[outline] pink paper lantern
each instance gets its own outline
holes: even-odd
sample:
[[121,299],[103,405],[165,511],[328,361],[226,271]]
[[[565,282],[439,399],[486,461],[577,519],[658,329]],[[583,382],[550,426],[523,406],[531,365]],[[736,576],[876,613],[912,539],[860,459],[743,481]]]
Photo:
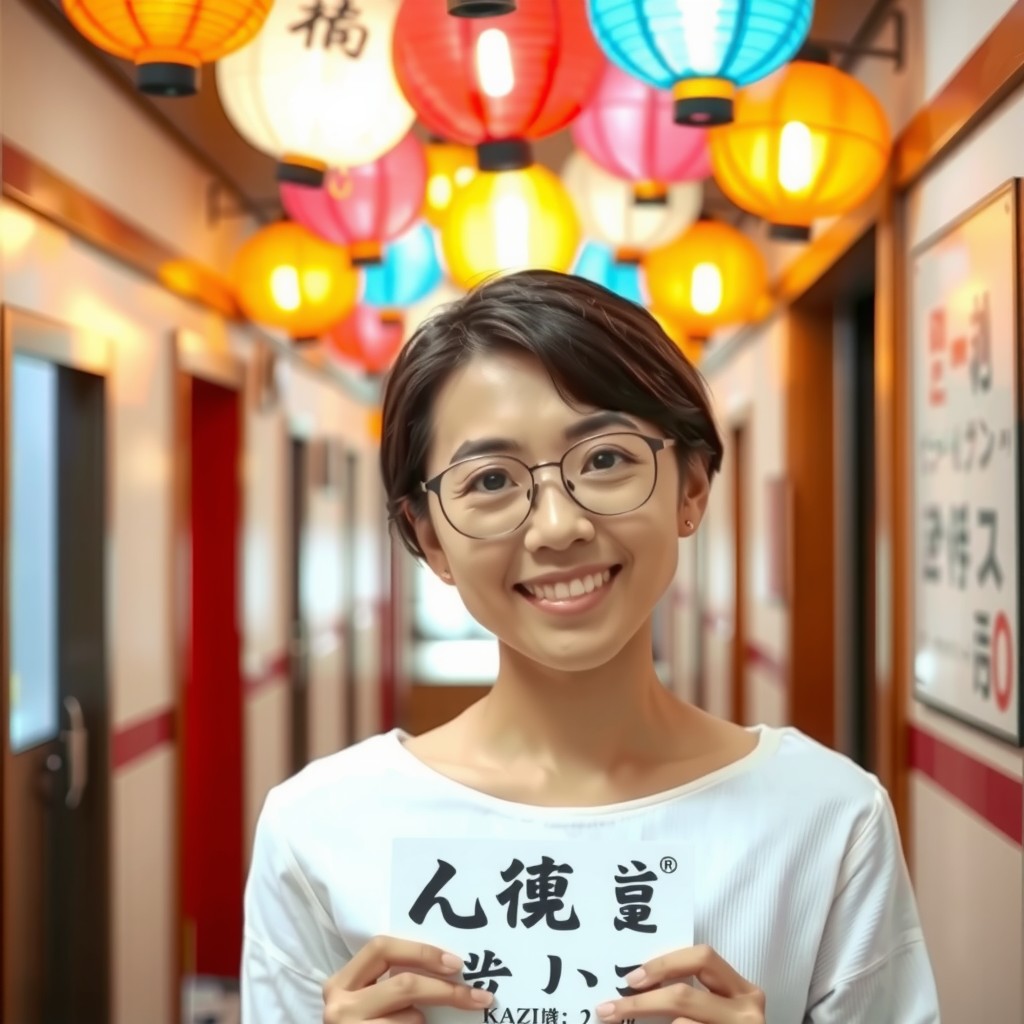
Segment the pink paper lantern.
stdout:
[[663,198],[665,184],[702,180],[712,173],[706,130],[677,124],[674,120],[674,100],[671,90],[659,90],[627,74],[609,62],[594,96],[571,126],[572,141],[596,163],[615,176],[635,183],[638,200],[656,201]]
[[404,334],[404,325],[402,317],[395,313],[360,304],[352,313],[329,331],[326,336],[329,354],[346,363],[355,364],[369,373],[384,373],[390,366],[402,345]]
[[328,171],[322,186],[312,187],[289,183],[280,183],[281,201],[288,216],[326,240],[349,248],[353,263],[361,264],[380,262],[382,244],[399,236],[411,227],[423,209],[427,178],[426,156],[423,144],[410,132],[398,145],[377,160],[370,163],[345,169],[333,168]]

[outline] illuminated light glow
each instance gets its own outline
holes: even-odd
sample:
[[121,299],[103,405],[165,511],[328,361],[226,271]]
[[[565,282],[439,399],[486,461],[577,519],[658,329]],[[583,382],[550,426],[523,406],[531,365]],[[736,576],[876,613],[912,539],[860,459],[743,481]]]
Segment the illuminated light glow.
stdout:
[[451,200],[454,191],[451,181],[444,174],[436,174],[429,179],[427,187],[427,200],[431,207],[441,210],[447,207]]
[[303,273],[303,289],[309,301],[320,303],[326,298],[332,283],[332,276],[325,268],[306,268]]
[[799,121],[790,121],[783,126],[780,137],[778,177],[782,188],[789,193],[797,193],[807,190],[814,180],[814,167],[811,132],[807,125]]
[[290,312],[297,310],[301,302],[301,295],[299,283],[299,277],[296,267],[289,265],[282,265],[275,268],[270,275],[270,286],[273,300],[280,309]]
[[715,264],[707,262],[700,262],[693,269],[691,279],[691,286],[692,304],[695,311],[701,315],[708,316],[714,314],[721,306],[723,294],[723,284],[720,270]]
[[718,72],[721,59],[721,43],[718,37],[718,23],[723,0],[677,0],[677,7],[686,29],[682,37],[682,41],[687,55],[686,62],[694,73],[711,75]]
[[515,85],[515,77],[509,40],[505,33],[499,29],[489,28],[478,37],[476,51],[476,66],[478,81],[483,92],[489,97],[500,98],[511,94]]
[[498,196],[495,201],[494,219],[497,245],[496,251],[498,263],[501,269],[523,268],[530,263],[530,230],[531,212],[524,195],[507,193]]
[[474,167],[468,166],[462,166],[455,171],[454,180],[457,186],[462,187],[469,183],[473,178],[476,172]]

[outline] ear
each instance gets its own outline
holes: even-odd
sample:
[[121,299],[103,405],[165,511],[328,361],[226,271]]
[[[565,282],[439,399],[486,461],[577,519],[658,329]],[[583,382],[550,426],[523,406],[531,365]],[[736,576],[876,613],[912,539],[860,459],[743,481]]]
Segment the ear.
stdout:
[[442,581],[450,585],[454,585],[447,557],[442,547],[428,510],[423,516],[415,517],[407,504],[403,513],[412,527],[427,564]]
[[706,508],[710,490],[710,483],[706,467],[702,459],[694,458],[688,467],[681,483],[677,523],[679,537],[688,537],[694,534],[702,521]]

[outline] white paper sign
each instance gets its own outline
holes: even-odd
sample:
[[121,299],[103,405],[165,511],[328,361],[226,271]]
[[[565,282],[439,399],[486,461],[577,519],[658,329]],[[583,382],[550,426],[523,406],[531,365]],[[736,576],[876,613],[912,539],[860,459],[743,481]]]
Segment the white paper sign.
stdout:
[[392,864],[391,926],[394,936],[428,942],[465,959],[464,981],[495,993],[492,1007],[474,1012],[424,1007],[429,1024],[596,1024],[595,1006],[630,993],[623,976],[652,957],[694,944],[694,855],[690,845],[640,841],[584,843],[559,841],[395,839]]
[[915,676],[916,694],[923,700],[1019,743],[1018,632],[1018,410],[1016,205],[1009,187],[915,256],[912,267],[912,311],[914,416]]

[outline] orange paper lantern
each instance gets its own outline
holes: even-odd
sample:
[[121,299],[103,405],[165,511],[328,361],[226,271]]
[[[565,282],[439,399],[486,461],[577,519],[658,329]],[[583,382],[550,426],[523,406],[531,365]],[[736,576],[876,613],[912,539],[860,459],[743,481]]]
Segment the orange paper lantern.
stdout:
[[281,222],[264,227],[245,243],[236,255],[231,274],[240,306],[251,321],[282,329],[297,341],[316,338],[337,323],[354,307],[358,293],[359,278],[345,249],[322,240],[297,223]]
[[851,76],[821,61],[822,55],[808,47],[807,58],[795,61],[765,80],[739,91],[734,101],[734,123],[709,131],[714,177],[724,193],[741,208],[771,222],[774,238],[808,239],[810,226],[816,218],[839,215],[856,207],[874,190],[884,173],[891,153],[891,135],[885,114],[872,92]]
[[212,62],[238,49],[251,39],[262,26],[272,6],[271,0],[64,0],[64,11],[77,30],[98,48],[136,64],[137,86],[144,93],[168,97],[192,95],[197,91],[199,66]]
[[643,260],[651,303],[679,323],[680,328],[692,339],[706,338],[717,329],[746,322],[752,318],[767,287],[767,270],[762,256],[754,243],[738,230],[720,222],[702,219],[677,240],[647,254]]

